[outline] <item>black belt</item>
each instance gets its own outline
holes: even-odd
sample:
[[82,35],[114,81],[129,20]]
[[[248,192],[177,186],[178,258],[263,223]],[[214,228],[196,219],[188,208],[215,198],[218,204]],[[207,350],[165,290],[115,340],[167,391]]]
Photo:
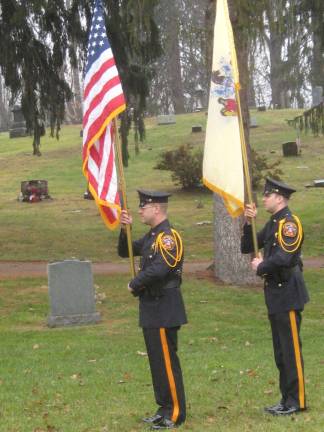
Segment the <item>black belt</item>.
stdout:
[[180,281],[179,279],[176,279],[168,281],[165,285],[163,285],[162,289],[166,289],[177,288],[180,286]]

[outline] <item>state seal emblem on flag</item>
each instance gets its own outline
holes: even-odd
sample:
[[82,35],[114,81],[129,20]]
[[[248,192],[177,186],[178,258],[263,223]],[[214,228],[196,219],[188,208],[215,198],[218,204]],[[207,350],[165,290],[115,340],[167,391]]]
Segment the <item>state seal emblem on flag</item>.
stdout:
[[211,97],[218,97],[218,103],[224,107],[219,112],[224,116],[237,116],[237,105],[235,97],[235,93],[233,77],[232,69],[230,63],[226,62],[225,58],[220,59],[221,68],[217,70],[212,71],[211,78],[211,89],[210,93]]

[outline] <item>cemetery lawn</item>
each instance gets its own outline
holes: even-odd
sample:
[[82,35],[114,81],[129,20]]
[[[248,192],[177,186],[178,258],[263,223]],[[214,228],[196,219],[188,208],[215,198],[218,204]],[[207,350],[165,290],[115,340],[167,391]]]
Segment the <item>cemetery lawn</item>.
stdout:
[[[108,231],[103,224],[93,201],[83,200],[83,194],[86,189],[86,183],[81,171],[81,149],[80,126],[64,126],[59,141],[48,137],[42,138],[42,157],[35,157],[31,155],[32,141],[30,137],[9,140],[8,134],[0,134],[0,237],[2,244],[0,260],[28,261],[37,260],[48,261],[68,259],[72,257],[94,261],[120,262],[116,253],[117,231]],[[188,143],[197,148],[203,146],[204,133],[191,134],[192,125],[201,124],[205,130],[206,116],[204,112],[177,116],[175,125],[157,126],[155,119],[146,119],[147,133],[146,141],[140,147],[140,154],[135,156],[135,147],[131,137],[129,148],[130,156],[129,167],[125,170],[129,205],[135,217],[133,231],[134,239],[146,231],[137,218],[137,188],[149,188],[168,189],[173,195],[170,204],[170,220],[181,233],[185,244],[187,261],[213,260],[212,195],[207,189],[186,193],[172,183],[170,172],[154,170],[161,152]],[[296,133],[284,120],[294,118],[300,111],[294,110],[277,110],[260,113],[251,111],[251,115],[256,118],[258,127],[251,129],[251,145],[271,162],[281,159],[282,179],[298,188],[299,192],[292,199],[291,208],[302,220],[306,235],[303,251],[305,256],[323,256],[324,232],[324,188],[304,188],[305,184],[324,177],[324,152],[323,137],[301,136],[302,146],[302,157],[282,158],[281,143],[296,139]],[[43,179],[48,180],[49,192],[53,199],[36,204],[21,203],[17,201],[21,180]],[[261,209],[258,218],[258,225],[262,226],[268,217]]]
[[[102,302],[96,305],[102,316],[102,323],[93,326],[53,329],[46,328],[47,306],[47,282],[44,278],[0,281],[1,334],[0,353],[0,432],[132,432],[149,430],[139,422],[141,417],[154,413],[155,408],[148,363],[141,331],[137,326],[137,301],[126,290],[128,277],[95,277],[96,289]],[[261,289],[242,288],[216,285],[213,281],[185,277],[183,285],[184,296],[190,323],[182,328],[180,333],[179,352],[182,364],[188,405],[188,416],[186,424],[179,431],[263,432],[302,431],[322,432],[324,428],[324,347],[323,338],[324,270],[306,271],[306,278],[312,299],[304,314],[302,331],[308,411],[293,417],[277,418],[263,413],[263,407],[278,401],[277,374],[273,359],[270,332]]]

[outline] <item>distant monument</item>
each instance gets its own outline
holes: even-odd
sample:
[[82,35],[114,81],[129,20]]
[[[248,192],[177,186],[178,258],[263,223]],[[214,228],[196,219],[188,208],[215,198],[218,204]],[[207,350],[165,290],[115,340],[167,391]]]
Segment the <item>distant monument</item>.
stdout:
[[24,117],[22,111],[21,107],[16,105],[12,110],[13,116],[13,121],[10,129],[9,130],[9,137],[12,138],[23,137],[27,136],[26,125]]
[[52,263],[48,264],[48,279],[50,310],[50,314],[47,321],[49,327],[54,327],[98,323],[100,320],[100,315],[95,309],[95,296],[93,284],[93,278],[90,261],[66,260],[65,261]]
[[323,87],[321,86],[314,86],[312,90],[312,106],[316,106],[320,104],[320,103],[324,101],[323,94]]
[[175,124],[176,122],[176,118],[174,114],[170,114],[166,115],[158,115],[157,118],[157,124],[160,125],[164,125]]
[[192,133],[195,133],[202,132],[202,126],[200,125],[193,125],[192,128]]
[[301,151],[299,142],[297,141],[289,141],[291,142],[286,142],[282,144],[283,154],[284,157],[296,156],[300,156],[301,155]]
[[205,107],[206,106],[205,101],[205,92],[202,87],[198,84],[196,88],[195,89],[195,112],[199,112],[203,110]]

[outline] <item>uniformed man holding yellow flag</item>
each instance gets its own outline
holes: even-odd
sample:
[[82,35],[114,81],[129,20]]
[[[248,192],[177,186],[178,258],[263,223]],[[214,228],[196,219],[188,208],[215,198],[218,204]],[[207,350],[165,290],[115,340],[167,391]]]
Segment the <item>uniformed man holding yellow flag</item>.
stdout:
[[[301,248],[304,236],[302,226],[297,216],[292,214],[288,207],[288,200],[295,189],[281,182],[267,178],[263,195],[264,208],[271,214],[270,219],[261,231],[257,234],[258,247],[264,249],[264,255],[253,259],[251,265],[256,274],[264,279],[264,286],[265,298],[271,326],[275,361],[279,372],[281,399],[276,405],[264,408],[266,412],[275,415],[289,415],[306,409],[304,370],[300,336],[301,319],[301,313],[309,298],[302,272]],[[241,249],[242,253],[249,253],[253,251],[251,219],[256,217],[257,212],[254,205],[247,205],[245,209],[246,222],[242,236]]]

